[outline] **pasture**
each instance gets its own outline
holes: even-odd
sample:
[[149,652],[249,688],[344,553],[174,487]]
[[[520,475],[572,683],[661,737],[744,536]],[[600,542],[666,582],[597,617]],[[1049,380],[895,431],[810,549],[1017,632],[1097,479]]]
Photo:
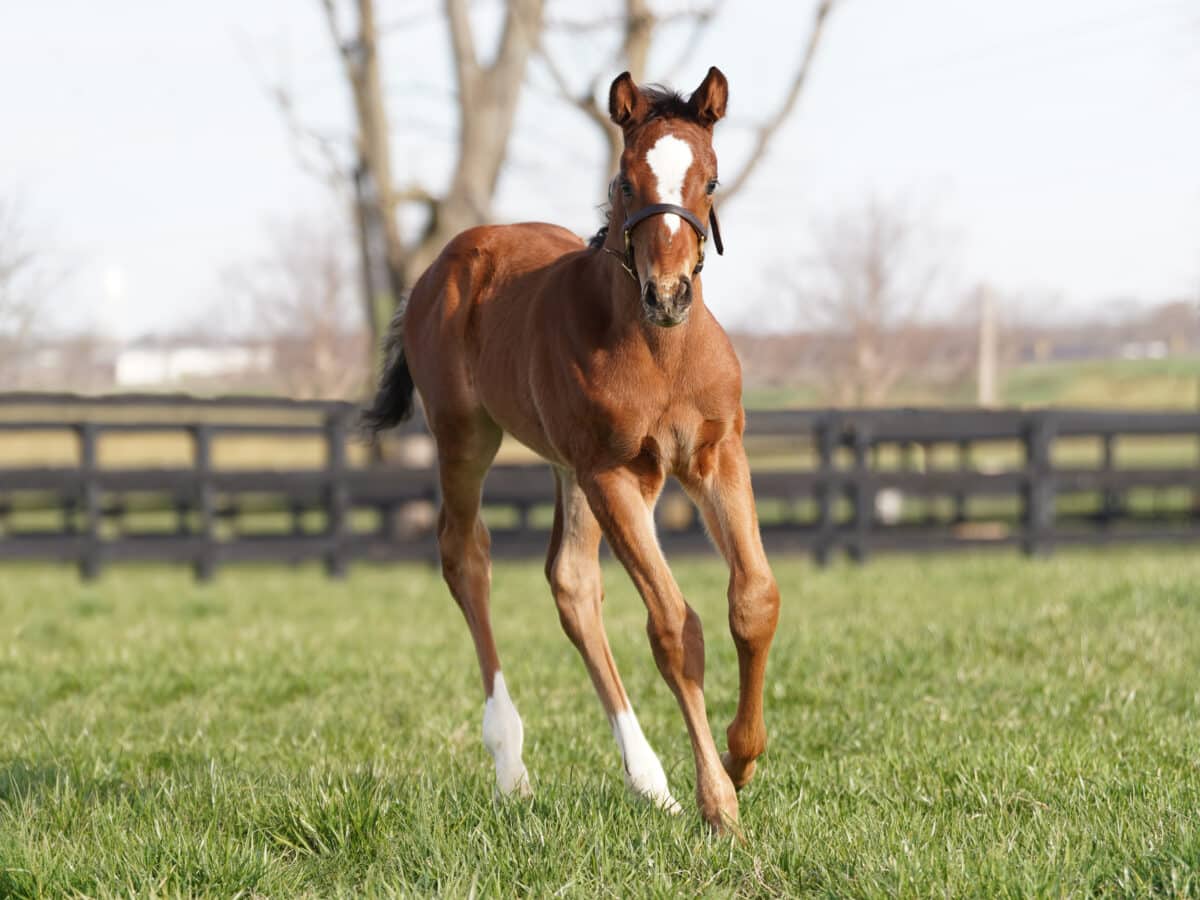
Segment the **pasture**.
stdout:
[[[1114,407],[1193,410],[1200,402],[1200,358],[1185,356],[1153,360],[1104,359],[1083,361],[1027,362],[1004,367],[1000,374],[997,401],[1000,406]],[[971,404],[976,399],[974,378],[963,378],[952,384],[934,383],[915,377],[901,380],[887,400],[890,404],[924,406]],[[826,405],[830,400],[815,385],[788,387],[758,387],[747,391],[745,400],[747,407],[766,408]]]
[[[691,758],[679,712],[650,659],[640,602],[622,571],[606,565],[606,615],[614,653],[637,712],[686,811],[675,819],[626,799],[615,747],[580,660],[562,633],[538,564],[496,565],[493,607],[505,675],[524,720],[534,801],[497,802],[479,733],[482,701],[468,631],[435,570],[423,566],[354,568],[347,582],[328,582],[317,569],[230,569],[203,587],[182,570],[117,567],[90,585],[64,567],[0,569],[0,896],[123,895],[300,896],[304,895],[857,896],[1200,895],[1200,557],[1193,551],[1146,550],[1025,560],[1004,555],[893,559],[817,571],[803,561],[776,560],[785,605],[766,686],[771,745],[741,802],[745,843],[705,836],[693,806]],[[717,561],[680,563],[676,576],[706,623],[709,715],[719,736],[732,714],[737,669],[724,615],[725,571]]]

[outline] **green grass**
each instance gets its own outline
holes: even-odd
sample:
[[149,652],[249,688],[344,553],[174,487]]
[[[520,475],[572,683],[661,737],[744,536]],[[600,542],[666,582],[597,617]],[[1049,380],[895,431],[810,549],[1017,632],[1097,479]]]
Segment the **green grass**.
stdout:
[[1183,357],[1159,360],[1132,360],[1029,364],[1016,368],[1005,375],[1002,388],[1005,402],[1027,406],[1092,406],[1126,408],[1145,407],[1195,409],[1200,406],[1200,357]]
[[[538,796],[531,803],[494,801],[489,760],[479,740],[481,697],[467,630],[434,571],[421,567],[356,568],[347,583],[328,583],[316,570],[230,569],[208,588],[171,569],[114,568],[99,584],[80,584],[65,568],[0,569],[0,896],[127,895],[293,896],[304,895],[726,895],[921,896],[1200,895],[1200,557],[1193,550],[1064,555],[1033,563],[1012,556],[877,560],[867,567],[816,571],[801,561],[777,561],[786,604],[767,685],[771,747],[741,801],[745,844],[705,836],[691,801],[693,769],[681,720],[645,646],[643,609],[622,573],[607,569],[609,632],[626,687],[687,811],[674,819],[625,798],[617,754],[579,659],[561,632],[538,565],[497,565],[494,610],[507,680],[526,722],[526,755]],[[736,664],[724,626],[724,571],[714,562],[677,565],[679,579],[708,626],[708,699],[714,729],[722,734],[734,702]]]
[[[1193,410],[1200,408],[1200,357],[1193,356],[1154,360],[1097,360],[1077,362],[1026,363],[1001,369],[997,404],[1003,406],[1033,407],[1162,408]],[[974,375],[952,384],[932,383],[918,374],[900,382],[885,401],[887,406],[907,406],[973,405],[976,398]],[[744,402],[748,408],[772,409],[830,405],[832,401],[817,384],[799,384],[794,386],[756,387],[745,391]]]

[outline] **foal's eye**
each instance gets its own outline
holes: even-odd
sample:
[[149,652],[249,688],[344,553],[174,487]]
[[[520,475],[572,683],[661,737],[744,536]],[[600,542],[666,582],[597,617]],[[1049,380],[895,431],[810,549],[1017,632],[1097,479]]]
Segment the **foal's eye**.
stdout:
[[621,181],[620,188],[621,192],[625,199],[632,199],[633,195],[633,189],[631,183],[624,179]]
[[718,185],[718,180],[714,178],[709,181],[706,186],[706,194],[710,196],[713,195]]

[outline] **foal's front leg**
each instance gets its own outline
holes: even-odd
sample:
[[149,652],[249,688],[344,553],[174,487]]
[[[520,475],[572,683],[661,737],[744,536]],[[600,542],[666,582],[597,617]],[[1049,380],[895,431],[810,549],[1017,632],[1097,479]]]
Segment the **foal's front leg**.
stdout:
[[702,628],[698,616],[685,602],[658,545],[651,505],[663,483],[661,473],[651,486],[631,470],[621,468],[594,473],[579,480],[610,545],[624,565],[649,610],[647,629],[657,667],[679,702],[689,733],[697,772],[697,800],[702,816],[718,832],[737,824],[738,812],[736,793],[718,755],[707,718],[703,693],[704,651]]
[[727,731],[728,751],[723,757],[724,766],[738,790],[753,776],[757,758],[765,750],[767,737],[763,713],[763,694],[768,651],[777,626],[780,603],[778,588],[763,550],[747,461],[740,436],[731,435],[698,457],[691,472],[683,479],[685,487],[701,510],[712,537],[731,568],[728,589],[729,624],[739,658],[739,696],[736,714]]
[[621,752],[626,785],[636,795],[646,798],[671,813],[680,812],[680,806],[671,794],[662,765],[643,733],[623,686],[607,640],[602,615],[603,587],[598,554],[601,537],[601,529],[572,471],[556,471],[557,495],[555,520],[546,570],[558,608],[562,627],[582,656]]

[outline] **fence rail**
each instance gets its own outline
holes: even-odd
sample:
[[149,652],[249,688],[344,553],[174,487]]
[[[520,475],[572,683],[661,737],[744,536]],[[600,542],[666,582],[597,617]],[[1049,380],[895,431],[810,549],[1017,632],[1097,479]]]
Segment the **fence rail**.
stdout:
[[[191,564],[199,578],[210,578],[224,562],[320,560],[336,576],[355,560],[435,559],[432,519],[439,489],[427,438],[418,422],[398,434],[388,456],[415,459],[409,463],[372,463],[354,433],[355,410],[350,404],[261,398],[202,399],[175,395],[80,396],[0,393],[0,560],[49,559],[76,563],[85,577],[94,577],[111,561],[161,561]],[[1062,545],[1148,541],[1200,543],[1200,413],[1061,410],[880,410],[751,411],[747,431],[765,542],[773,552],[806,552],[822,563],[842,552],[861,562],[874,553],[1005,546],[1043,555]],[[497,557],[537,557],[545,552],[554,497],[553,482],[543,464],[529,461],[496,465],[485,484],[485,509]],[[701,526],[679,489],[667,488],[657,510],[662,543],[668,552],[711,552]],[[142,446],[166,440],[177,461],[148,464],[106,451],[106,442],[133,439]],[[232,441],[255,445],[240,459],[223,446]],[[309,448],[305,459],[276,462],[301,444]]]

